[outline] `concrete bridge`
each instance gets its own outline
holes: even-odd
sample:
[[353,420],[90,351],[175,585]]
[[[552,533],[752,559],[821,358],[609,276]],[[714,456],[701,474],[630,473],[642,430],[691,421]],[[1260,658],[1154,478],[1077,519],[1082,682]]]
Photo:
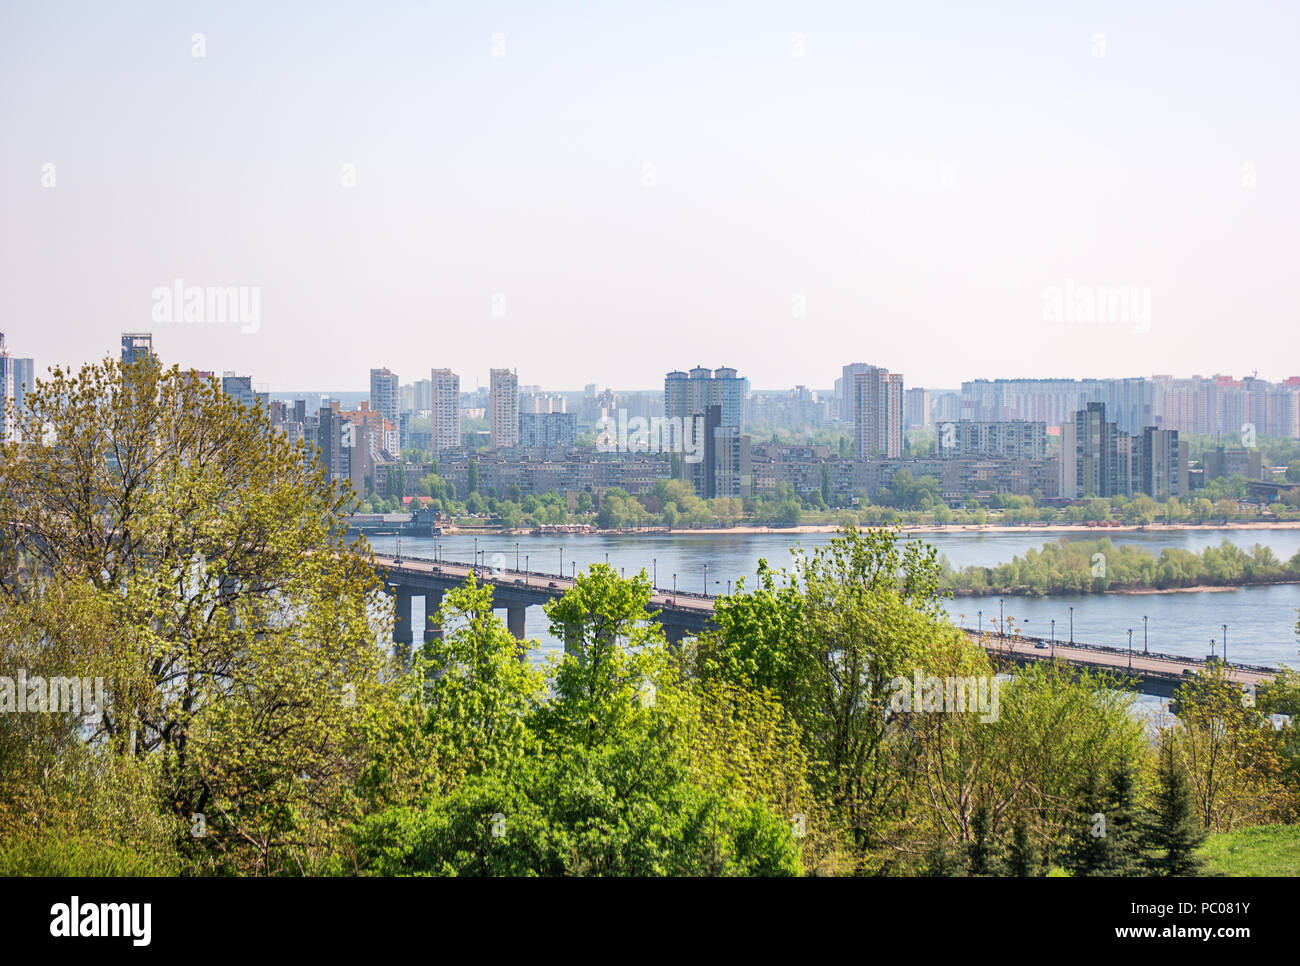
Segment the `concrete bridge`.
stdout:
[[[418,595],[424,598],[426,621],[422,639],[429,640],[441,633],[441,628],[430,623],[430,617],[440,608],[444,591],[462,585],[472,571],[479,583],[493,587],[494,607],[505,610],[508,630],[519,640],[526,640],[525,616],[527,607],[562,597],[574,584],[574,579],[560,575],[479,566],[456,561],[374,554],[378,572],[396,599],[396,621],[393,637],[394,643],[409,646],[414,642],[411,599]],[[711,626],[714,598],[702,594],[655,589],[647,611],[659,611],[658,619],[669,642],[676,645],[686,637],[700,634]]]
[[[526,640],[525,609],[561,597],[575,582],[561,575],[496,568],[477,567],[465,562],[374,554],[378,573],[396,599],[397,620],[393,635],[394,643],[408,648],[413,644],[412,597],[424,596],[426,623],[424,641],[440,635],[441,628],[430,623],[429,615],[437,614],[444,592],[462,584],[472,571],[479,582],[493,587],[494,607],[505,610],[507,627],[518,640]],[[1001,636],[967,629],[967,633],[997,659],[1022,665],[1044,660],[1059,660],[1075,668],[1112,672],[1130,679],[1134,690],[1169,698],[1190,674],[1204,673],[1207,662],[1167,654],[1132,652],[1125,649],[1028,637],[1018,633]],[[669,642],[675,645],[712,627],[714,596],[655,588],[647,609],[655,612]],[[1257,685],[1273,677],[1273,668],[1235,664],[1229,667],[1229,678],[1244,686]]]

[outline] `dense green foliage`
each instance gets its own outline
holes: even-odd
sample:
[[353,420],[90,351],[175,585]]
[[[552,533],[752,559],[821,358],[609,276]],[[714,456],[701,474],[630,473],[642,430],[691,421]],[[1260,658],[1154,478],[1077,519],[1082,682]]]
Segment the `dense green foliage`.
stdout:
[[394,802],[368,816],[355,830],[356,868],[378,874],[641,875],[710,874],[798,874],[800,866],[788,818],[774,810],[775,803],[749,786],[755,777],[705,768],[711,737],[705,707],[717,699],[691,690],[677,675],[658,627],[644,619],[651,588],[643,576],[622,581],[611,568],[595,565],[568,595],[548,606],[553,632],[569,641],[569,654],[542,674],[528,670],[519,658],[518,643],[491,613],[491,589],[469,584],[449,595],[443,609],[445,640],[429,642],[416,669],[425,676],[419,755],[437,763],[436,773],[405,801]]

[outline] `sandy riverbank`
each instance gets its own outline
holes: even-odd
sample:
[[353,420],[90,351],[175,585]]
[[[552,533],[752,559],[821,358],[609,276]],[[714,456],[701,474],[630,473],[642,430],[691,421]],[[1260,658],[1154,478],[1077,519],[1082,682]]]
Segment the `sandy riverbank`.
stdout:
[[[1070,534],[1091,539],[1109,534],[1142,531],[1185,531],[1230,530],[1251,531],[1300,529],[1300,521],[1262,522],[1252,521],[1208,524],[1151,524],[1146,526],[1128,525],[1097,527],[1069,524],[1037,524],[1015,525],[996,524],[976,525],[915,525],[898,527],[903,533],[950,533],[991,534],[1014,533]],[[804,524],[790,527],[742,526],[697,529],[653,527],[647,528],[578,531],[565,536],[599,536],[657,534],[678,536],[743,535],[778,534],[791,535],[832,533],[841,528],[839,524]],[[530,528],[509,529],[463,528],[444,526],[441,531],[447,535],[470,535],[483,534],[525,536],[533,534]]]
[[[1246,582],[1224,585],[1203,585],[1169,588],[1116,588],[1103,591],[1078,591],[1078,593],[1093,594],[1100,596],[1127,595],[1160,595],[1184,593],[1208,593],[1229,592],[1258,587],[1294,585],[1300,584],[1300,580],[1274,580],[1270,581]],[[1065,591],[1047,591],[1040,595],[1032,595],[1017,589],[1009,589],[982,591],[959,589],[954,591],[954,597],[959,598],[996,596],[1001,594],[1015,597],[1036,596],[1049,597],[1054,595],[1072,593]]]
[[1300,584],[1300,581],[1290,580],[1278,580],[1276,581],[1262,581],[1255,583],[1246,583],[1226,585],[1202,585],[1186,587],[1157,589],[1153,588],[1143,589],[1121,589],[1109,591],[1108,593],[1126,595],[1154,595],[1184,593],[1204,593],[1227,592],[1254,587],[1290,585]]

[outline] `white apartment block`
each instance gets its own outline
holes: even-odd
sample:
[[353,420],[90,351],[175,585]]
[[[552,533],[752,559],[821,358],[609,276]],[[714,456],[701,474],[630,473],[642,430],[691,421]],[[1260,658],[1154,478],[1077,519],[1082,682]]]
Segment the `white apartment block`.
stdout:
[[449,369],[432,369],[431,374],[431,388],[430,407],[432,430],[432,446],[434,453],[458,449],[461,445],[460,377]]
[[489,413],[490,446],[494,449],[508,449],[517,447],[519,440],[519,385],[516,371],[509,369],[490,369]]

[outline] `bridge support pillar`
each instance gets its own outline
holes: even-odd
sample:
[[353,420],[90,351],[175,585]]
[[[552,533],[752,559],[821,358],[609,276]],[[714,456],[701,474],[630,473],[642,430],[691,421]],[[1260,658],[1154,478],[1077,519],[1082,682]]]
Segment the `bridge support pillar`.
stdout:
[[525,623],[526,605],[522,603],[509,603],[506,608],[507,612],[507,625],[510,632],[516,639],[522,641],[526,639],[526,627]]
[[442,628],[438,621],[438,611],[441,606],[443,595],[443,590],[437,590],[424,593],[425,625],[423,633],[423,641],[428,641],[442,637]]
[[686,630],[682,625],[668,623],[663,625],[663,630],[669,645],[675,649],[680,648],[682,642],[686,634]]
[[409,587],[399,585],[395,590],[396,607],[395,622],[393,632],[393,641],[395,645],[404,645],[408,651],[413,642],[414,638],[412,623],[412,593]]
[[565,653],[580,656],[582,652],[580,630],[577,625],[565,625],[564,638]]

